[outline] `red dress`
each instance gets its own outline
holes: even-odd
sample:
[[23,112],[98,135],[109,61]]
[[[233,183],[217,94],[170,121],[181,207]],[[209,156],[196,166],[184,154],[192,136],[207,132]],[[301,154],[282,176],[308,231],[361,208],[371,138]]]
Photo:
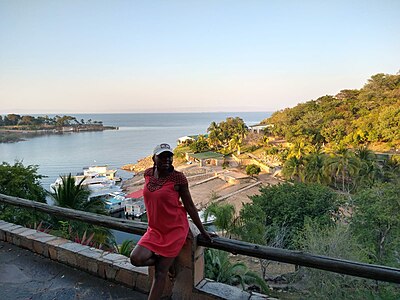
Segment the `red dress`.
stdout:
[[153,168],[146,170],[144,175],[145,181],[143,192],[144,200],[147,212],[148,220],[148,228],[146,232],[140,240],[138,244],[150,250],[155,253],[165,257],[177,257],[185,242],[189,228],[187,213],[180,200],[179,194],[173,186],[178,185],[187,184],[187,180],[183,173],[174,170],[171,174],[164,178],[155,178],[153,174]]

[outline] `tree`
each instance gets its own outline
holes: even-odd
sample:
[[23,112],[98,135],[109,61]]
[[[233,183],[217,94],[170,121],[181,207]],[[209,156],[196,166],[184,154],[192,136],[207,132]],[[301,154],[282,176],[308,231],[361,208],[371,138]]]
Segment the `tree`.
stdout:
[[199,152],[204,152],[210,150],[209,146],[207,141],[203,135],[199,135],[198,138],[189,145],[190,149],[196,153]]
[[[38,166],[32,165],[24,166],[21,161],[16,161],[13,165],[3,162],[0,166],[0,193],[13,196],[45,203],[45,197],[46,193],[40,183],[42,176],[38,174]],[[34,223],[38,223],[42,220],[47,220],[46,215],[21,208],[4,204],[0,204],[0,219],[19,224],[33,226]]]
[[398,251],[400,244],[400,184],[392,183],[385,183],[359,192],[354,198],[355,207],[353,216],[351,222],[351,227],[357,239],[362,246],[363,251],[368,254],[370,263],[390,265],[396,267],[400,266],[400,257]]
[[[299,271],[295,277],[295,281],[300,281],[305,284],[305,288],[308,293],[306,299],[395,299],[394,294],[388,298],[379,290],[374,289],[375,283],[358,277],[334,273],[311,268],[301,267]],[[355,261],[365,261],[364,253],[359,251],[359,246],[347,224],[339,223],[331,227],[322,227],[313,222],[306,221],[304,228],[298,238],[298,244],[299,250],[316,255],[338,258]],[[375,295],[375,297],[370,296]]]
[[327,164],[335,183],[335,186],[338,187],[337,183],[341,181],[341,190],[348,193],[354,189],[355,184],[351,179],[357,176],[360,169],[359,162],[355,157],[353,152],[348,149],[344,147],[341,147],[332,155]]
[[261,168],[258,165],[252,164],[246,166],[246,174],[252,176],[257,175],[261,172]]
[[[285,227],[287,232],[284,244],[285,247],[295,247],[295,238],[299,231],[303,228],[305,219],[313,220],[322,226],[329,226],[333,224],[338,212],[339,204],[336,194],[327,187],[317,184],[308,184],[298,183],[292,184],[286,183],[283,184],[260,188],[260,195],[249,196],[253,202],[246,206],[247,211],[252,206],[260,207],[262,209],[264,218],[263,223],[266,228],[266,244],[274,239],[277,233],[281,232],[281,228]],[[243,217],[244,215],[241,210],[240,215],[241,222],[245,225],[248,220]],[[250,216],[252,221],[254,217]]]
[[54,200],[56,205],[63,207],[79,210],[95,213],[106,214],[104,202],[97,198],[89,199],[90,191],[87,186],[83,185],[84,177],[78,184],[74,178],[71,173],[66,176],[61,176],[62,182],[55,192],[49,193]]
[[234,118],[229,116],[226,120],[219,123],[212,122],[206,131],[209,133],[209,138],[210,142],[214,147],[218,147],[222,146],[223,150],[226,151],[225,149],[230,145],[232,146],[234,142],[235,150],[237,147],[245,137],[248,130],[244,122],[241,118],[237,117]]
[[376,181],[381,177],[381,170],[377,162],[375,153],[368,149],[368,146],[361,146],[355,150],[355,156],[359,161],[360,167],[359,171],[357,175],[357,188],[364,187],[369,187],[373,186]]
[[[93,198],[89,199],[90,192],[87,186],[83,185],[84,179],[77,183],[72,175],[70,174],[66,176],[61,176],[62,182],[55,192],[49,194],[54,200],[56,205],[58,206],[95,213],[100,214],[105,214],[107,213],[104,202],[98,198]],[[111,241],[110,240],[111,234],[110,230],[99,226],[90,225],[75,221],[70,221],[71,231],[70,239],[75,238],[76,235],[81,236],[87,232],[94,233],[94,236],[93,240],[100,245],[109,245]]]
[[304,167],[304,163],[303,159],[299,159],[295,156],[293,156],[288,159],[284,162],[282,173],[286,179],[296,180],[299,181],[303,181],[303,177],[304,173],[303,171]]
[[314,183],[325,184],[329,182],[329,178],[327,174],[326,162],[327,158],[325,154],[318,152],[316,152],[309,155],[305,158],[304,177],[305,182]]
[[204,218],[207,219],[209,215],[214,215],[216,219],[213,223],[218,228],[222,230],[222,235],[225,236],[231,232],[233,231],[234,225],[234,221],[235,209],[233,205],[229,204],[219,204],[216,202],[212,202],[205,210]]

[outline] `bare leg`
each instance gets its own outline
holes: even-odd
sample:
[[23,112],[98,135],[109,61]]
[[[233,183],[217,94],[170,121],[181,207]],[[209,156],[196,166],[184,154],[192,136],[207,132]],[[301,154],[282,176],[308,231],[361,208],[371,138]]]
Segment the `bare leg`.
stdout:
[[175,258],[172,258],[159,256],[156,258],[155,267],[155,274],[151,289],[149,295],[148,299],[151,300],[157,300],[161,299],[165,284],[169,268],[171,267],[173,263]]
[[155,265],[156,260],[156,256],[153,252],[143,246],[137,245],[136,246],[132,251],[130,255],[130,259],[131,263],[135,266],[151,266]]

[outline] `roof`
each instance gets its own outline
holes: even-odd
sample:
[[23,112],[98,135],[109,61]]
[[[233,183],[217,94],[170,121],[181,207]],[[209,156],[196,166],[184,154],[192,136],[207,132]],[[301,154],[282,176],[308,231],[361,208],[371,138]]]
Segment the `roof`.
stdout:
[[130,198],[137,199],[143,197],[143,189],[136,191],[131,193],[126,196],[126,198]]
[[219,158],[223,158],[224,156],[223,154],[215,152],[209,151],[205,152],[197,153],[193,153],[187,154],[191,157],[198,159],[204,159]]

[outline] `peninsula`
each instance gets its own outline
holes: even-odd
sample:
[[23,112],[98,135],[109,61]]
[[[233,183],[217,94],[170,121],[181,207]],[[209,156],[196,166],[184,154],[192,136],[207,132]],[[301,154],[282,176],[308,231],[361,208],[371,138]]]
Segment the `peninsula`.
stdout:
[[119,129],[118,127],[110,126],[104,126],[102,121],[94,121],[90,119],[86,121],[83,119],[79,120],[75,117],[66,115],[62,116],[57,115],[53,117],[45,116],[40,116],[36,117],[28,115],[9,114],[4,116],[0,116],[0,143],[15,142],[22,141],[27,138],[45,134],[61,134],[71,132],[92,131],[115,130]]

